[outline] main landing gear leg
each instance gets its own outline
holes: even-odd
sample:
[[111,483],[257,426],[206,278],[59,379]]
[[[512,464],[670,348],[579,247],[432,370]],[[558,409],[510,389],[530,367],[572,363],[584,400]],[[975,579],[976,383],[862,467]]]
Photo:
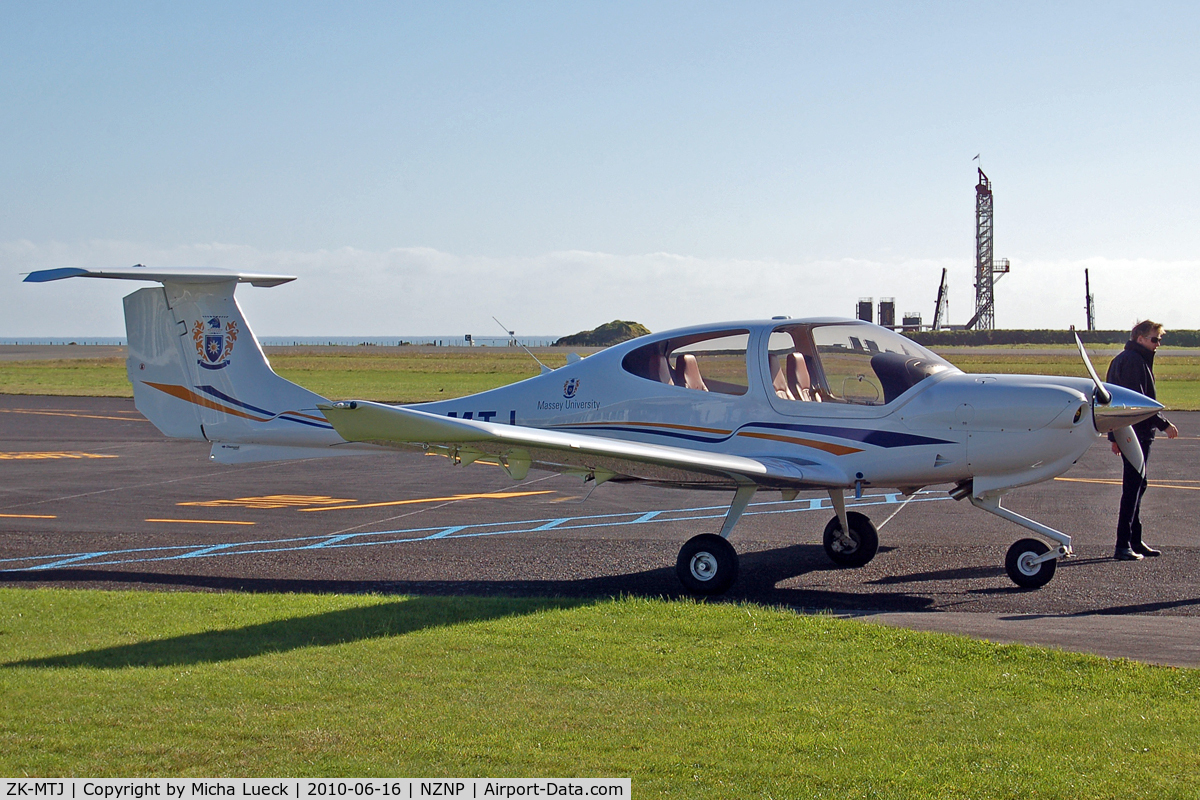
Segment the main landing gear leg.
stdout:
[[739,485],[719,535],[709,533],[695,536],[682,547],[677,558],[676,571],[678,578],[687,590],[694,594],[709,596],[721,594],[728,590],[736,580],[739,569],[737,552],[727,539],[757,490],[756,484]]
[[1054,575],[1058,559],[1073,555],[1070,536],[1002,507],[999,496],[972,497],[968,498],[974,506],[1040,534],[1056,543],[1057,547],[1050,547],[1040,540],[1029,538],[1020,540],[1010,547],[1006,557],[1006,572],[1013,582],[1023,588],[1039,588],[1049,582]]

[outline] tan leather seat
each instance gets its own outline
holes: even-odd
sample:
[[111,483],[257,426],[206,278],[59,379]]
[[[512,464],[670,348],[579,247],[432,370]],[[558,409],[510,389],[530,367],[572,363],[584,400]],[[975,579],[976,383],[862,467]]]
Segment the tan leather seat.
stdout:
[[650,378],[669,385],[673,385],[674,381],[672,379],[668,361],[665,355],[661,353],[655,353],[651,356],[650,367]]
[[791,393],[788,388],[787,381],[783,369],[783,365],[778,355],[774,354],[769,354],[769,365],[773,388],[778,397],[785,399],[793,400],[797,399]]
[[708,390],[701,376],[697,359],[693,354],[679,355],[676,360],[676,373],[681,379],[686,388],[704,391]]
[[786,378],[789,390],[796,399],[804,401],[820,401],[820,397],[812,387],[811,380],[803,355],[796,353],[792,353],[787,356],[786,367]]

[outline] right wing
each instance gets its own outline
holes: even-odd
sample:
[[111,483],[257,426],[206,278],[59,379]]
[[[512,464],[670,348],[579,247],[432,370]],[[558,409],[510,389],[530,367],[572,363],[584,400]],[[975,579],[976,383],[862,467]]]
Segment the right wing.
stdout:
[[560,472],[577,473],[600,481],[619,476],[651,481],[686,485],[709,484],[732,486],[750,484],[783,488],[822,488],[847,486],[854,483],[832,465],[807,459],[762,458],[645,443],[576,433],[452,418],[408,408],[361,401],[317,405],[340,436],[348,441],[395,447],[426,446],[445,448],[453,459],[469,462],[485,454],[495,456],[513,477],[522,479],[531,465]]

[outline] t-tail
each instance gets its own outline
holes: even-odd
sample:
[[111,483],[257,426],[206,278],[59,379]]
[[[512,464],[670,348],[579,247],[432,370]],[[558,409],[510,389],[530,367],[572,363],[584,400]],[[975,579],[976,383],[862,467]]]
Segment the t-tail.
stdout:
[[289,276],[237,272],[204,268],[130,268],[116,269],[61,268],[34,272],[25,277],[28,283],[79,277],[156,281],[163,285],[139,289],[123,299],[128,343],[127,372],[133,387],[136,408],[167,436],[212,442],[211,458],[223,464],[361,453],[369,447],[346,442],[337,434],[316,406],[329,400],[275,374],[234,297],[238,282],[271,287],[295,279]]

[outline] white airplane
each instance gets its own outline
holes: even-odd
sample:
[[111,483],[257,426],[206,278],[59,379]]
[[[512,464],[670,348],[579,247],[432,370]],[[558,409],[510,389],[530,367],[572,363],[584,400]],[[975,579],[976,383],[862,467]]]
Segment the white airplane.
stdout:
[[1002,507],[1001,497],[1014,488],[1051,479],[1068,470],[1096,439],[1112,430],[1130,463],[1143,463],[1130,426],[1164,408],[1149,397],[1100,381],[1079,344],[1090,378],[965,374],[940,357],[891,330],[854,320],[785,318],[703,325],[644,336],[508,386],[452,400],[401,406],[354,400],[333,402],[274,374],[233,295],[238,283],[275,287],[293,277],[202,268],[137,268],[114,269],[61,268],[30,273],[25,281],[41,282],[73,277],[112,278],[160,282],[124,297],[128,347],[127,369],[137,408],[167,436],[212,442],[211,460],[224,463],[332,456],[416,447],[446,455],[455,466],[491,459],[518,481],[533,467],[581,476],[584,481],[634,480],[687,488],[734,490],[734,497],[719,533],[702,533],[686,542],[678,554],[676,573],[689,592],[720,595],[737,580],[738,557],[728,538],[756,491],[774,490],[790,501],[802,490],[826,491],[835,513],[824,529],[824,548],[833,563],[851,568],[867,564],[877,552],[878,533],[867,516],[846,509],[845,493],[888,487],[909,495],[928,485],[953,484],[950,494],[1042,536],[1018,540],[1007,552],[1006,572],[1019,587],[1041,587],[1053,577],[1058,559],[1071,555],[1071,537]]

